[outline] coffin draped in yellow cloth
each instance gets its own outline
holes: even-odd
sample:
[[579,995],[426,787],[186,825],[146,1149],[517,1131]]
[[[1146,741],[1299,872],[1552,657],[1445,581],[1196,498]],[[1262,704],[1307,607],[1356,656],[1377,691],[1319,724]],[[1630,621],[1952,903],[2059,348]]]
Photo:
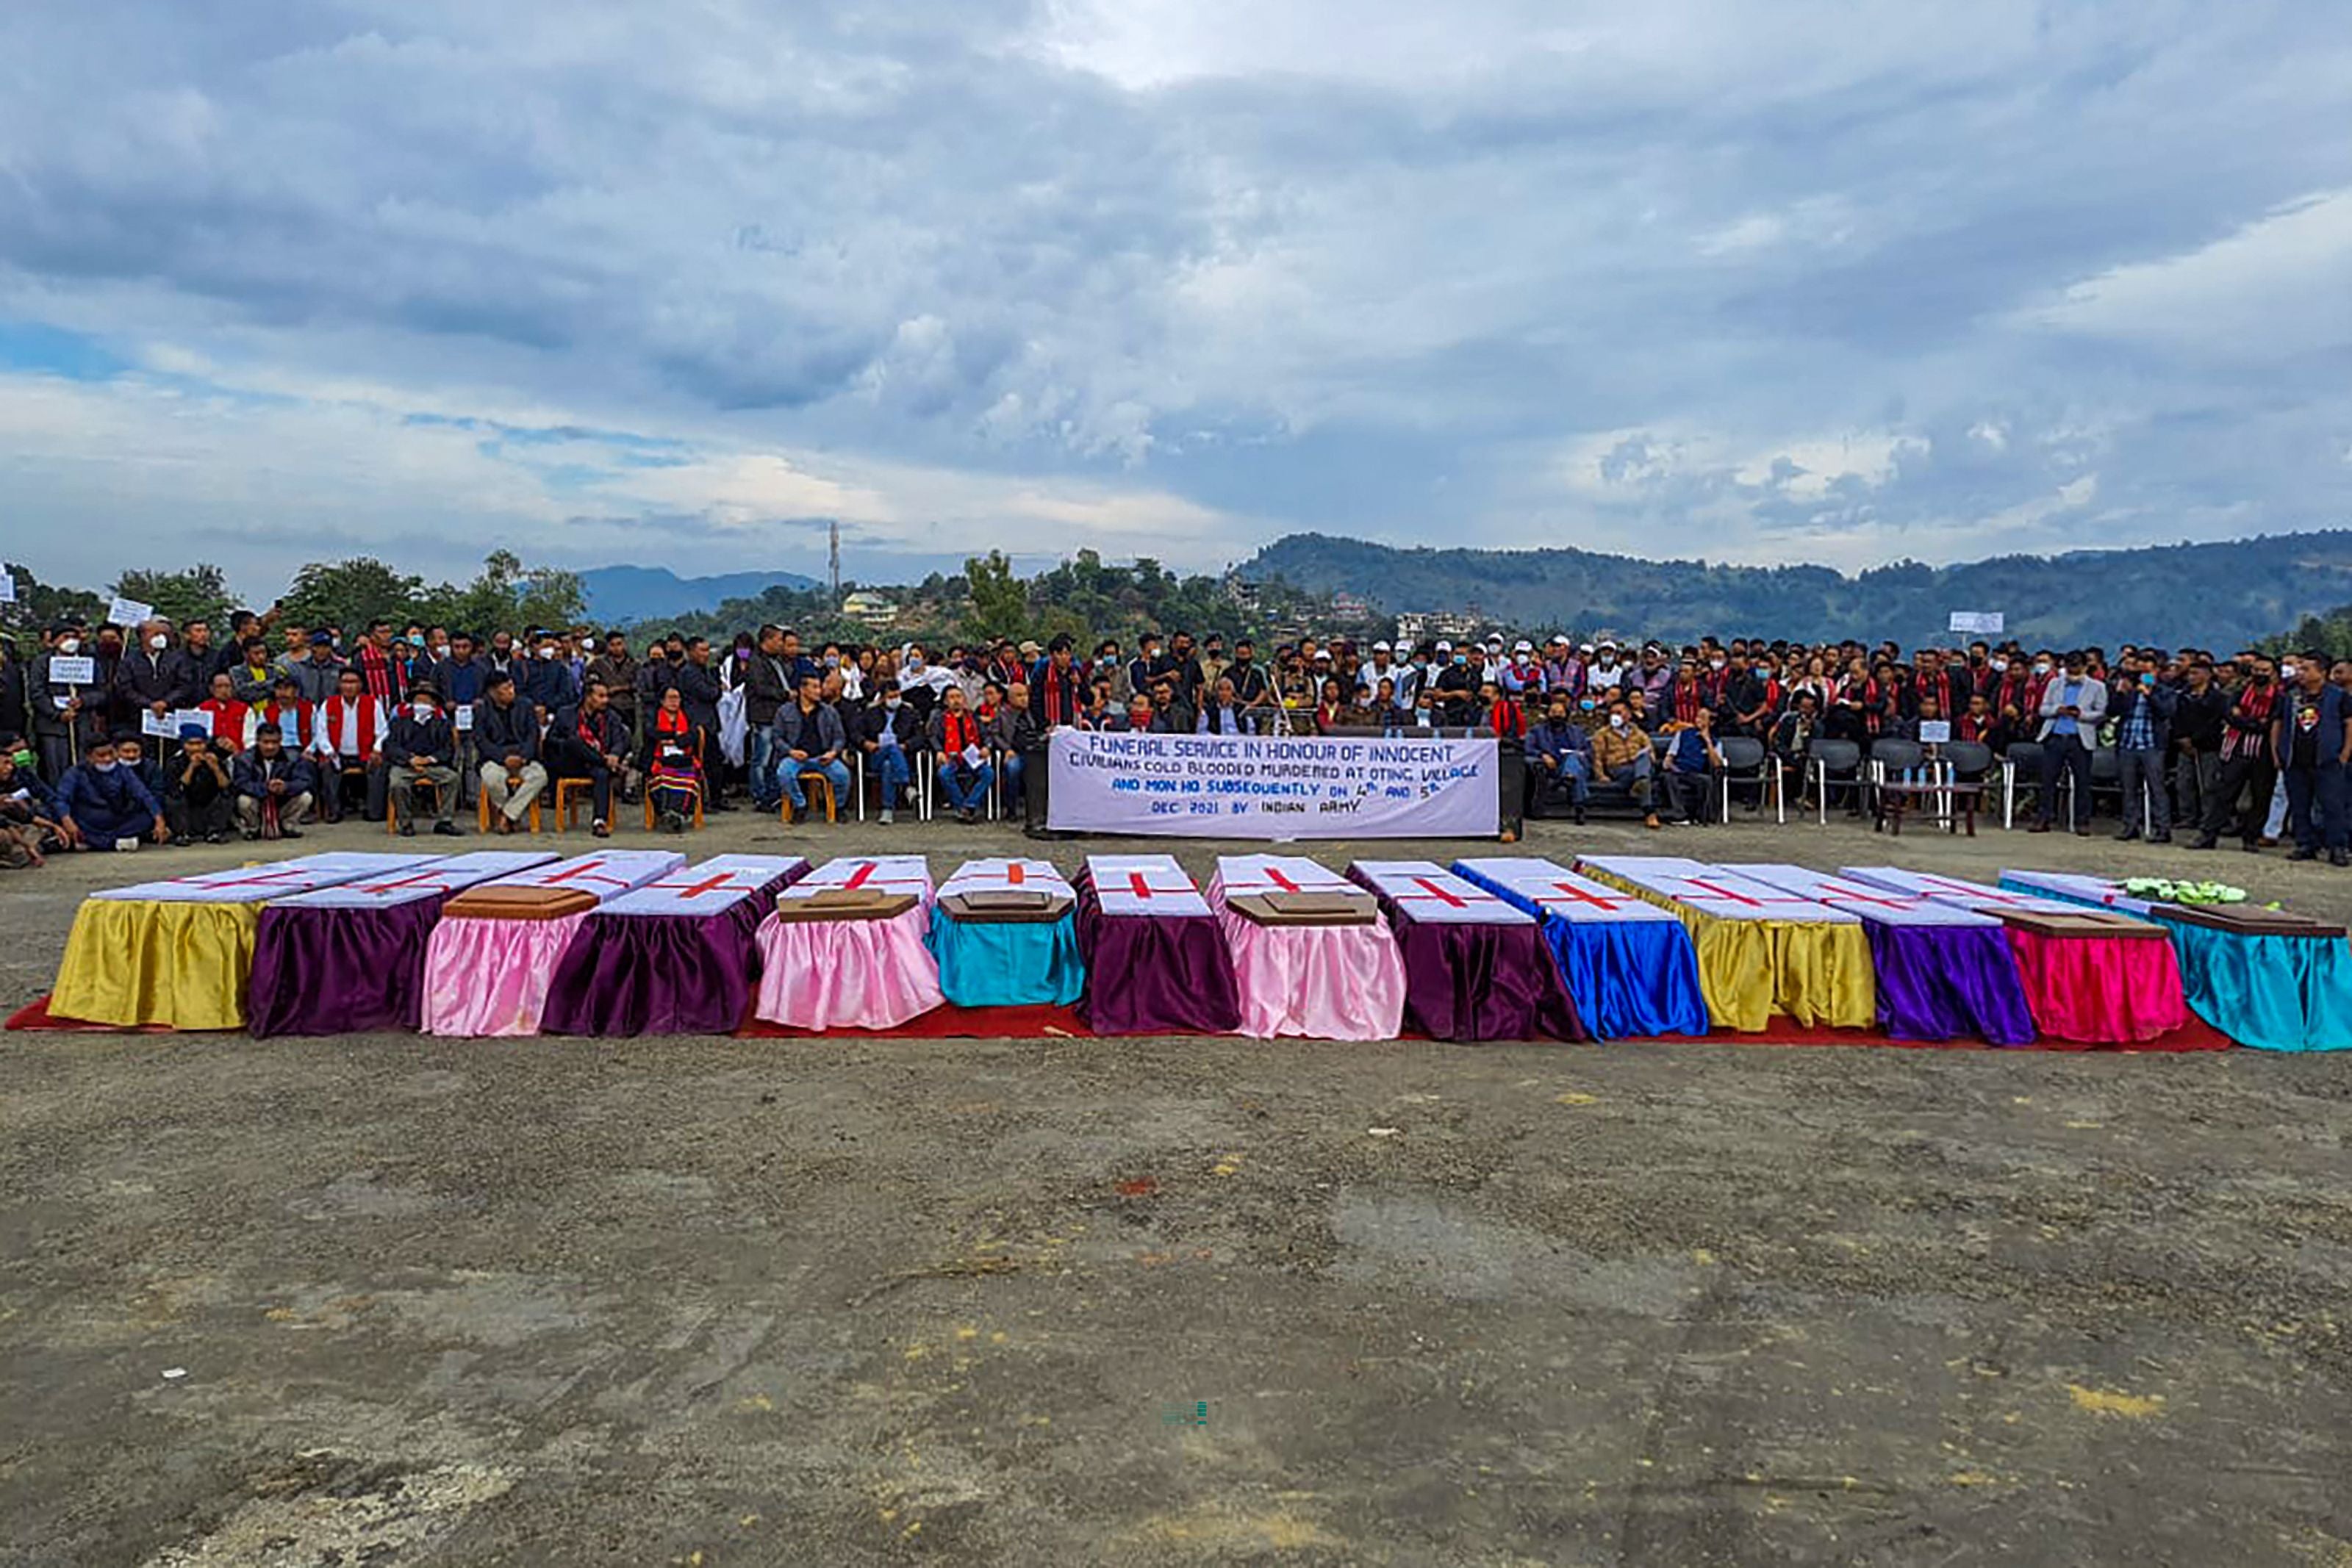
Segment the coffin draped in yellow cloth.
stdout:
[[53,1016],[123,1027],[162,1023],[185,1030],[242,1029],[261,904],[89,899],[80,904],[48,1004]]
[[1705,1000],[1714,1025],[1749,1033],[1764,1031],[1771,1013],[1780,1012],[1801,1025],[1868,1029],[1876,1024],[1875,979],[1865,931],[1862,925],[1717,917],[1588,863],[1583,873],[1677,915],[1693,936]]

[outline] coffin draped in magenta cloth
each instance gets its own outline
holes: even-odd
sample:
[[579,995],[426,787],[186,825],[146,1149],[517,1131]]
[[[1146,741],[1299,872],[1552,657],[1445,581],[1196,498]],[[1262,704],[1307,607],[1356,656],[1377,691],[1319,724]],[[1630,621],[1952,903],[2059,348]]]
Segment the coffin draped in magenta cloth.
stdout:
[[893,1028],[944,1004],[937,965],[925,942],[935,894],[927,862],[920,855],[845,857],[833,860],[776,894],[778,907],[835,887],[914,896],[915,905],[888,919],[785,921],[772,917],[761,922],[755,936],[761,964],[753,1012],[760,1019],[809,1030]]
[[182,1030],[232,1030],[244,1026],[260,910],[270,901],[436,859],[429,853],[328,852],[257,866],[229,868],[104,890],[91,894],[78,910],[49,1001],[53,1017],[125,1027],[162,1025]]
[[1363,900],[1363,892],[1337,873],[1307,857],[1263,853],[1221,857],[1208,895],[1232,954],[1241,1007],[1241,1033],[1263,1039],[1284,1037],[1354,1040],[1393,1040],[1402,1029],[1406,992],[1403,959],[1385,915],[1374,909],[1370,923],[1349,925],[1276,925],[1257,924],[1232,909],[1231,898],[1265,894],[1344,892]]
[[1588,1037],[1535,916],[1429,861],[1357,861],[1349,867],[1348,877],[1377,895],[1400,946],[1406,976],[1405,1021],[1434,1039],[1460,1041],[1553,1038],[1576,1041]]
[[1077,942],[1075,890],[1055,868],[1043,860],[1002,857],[966,862],[938,891],[942,901],[968,893],[1006,891],[1041,892],[1070,905],[1059,918],[1046,921],[959,920],[944,907],[935,907],[926,941],[938,966],[940,988],[947,1000],[959,1008],[1074,1004],[1083,993],[1087,968]]
[[1087,990],[1078,1009],[1081,1019],[1097,1034],[1231,1033],[1241,1027],[1241,1006],[1233,959],[1214,913],[1172,855],[1091,855],[1077,883],[1077,935],[1087,969]]
[[1683,857],[1580,857],[1577,869],[1606,884],[1643,897],[1674,913],[1692,934],[1711,1025],[1752,1033],[1763,1031],[1776,1013],[1805,1025],[1869,1030],[1876,1021],[1876,995],[1869,943],[1859,918],[1848,912]]
[[755,933],[773,906],[775,894],[809,872],[807,860],[798,856],[729,854],[684,868],[604,904],[588,914],[556,968],[541,1026],[541,1033],[601,1037],[733,1033],[743,1022],[762,967]]
[[[2046,1046],[2129,1045],[2151,1040],[2185,1027],[2189,1018],[2179,966],[2171,943],[2107,935],[2053,936],[2011,928],[2005,934],[2038,1034]],[[2074,905],[2047,896],[1893,866],[1843,867],[1843,874],[1857,883],[1944,902],[1995,917],[2006,911],[2045,915],[2064,914]]]
[[421,1025],[428,940],[446,898],[458,891],[555,860],[547,851],[482,851],[451,856],[271,902],[260,916],[249,996],[249,1030],[255,1036],[318,1035],[416,1029]]
[[1999,919],[1953,904],[1880,888],[1863,882],[1783,862],[1730,864],[1722,869],[1851,913],[1862,921],[1873,957],[1878,1023],[1894,1039],[1937,1042],[1970,1035],[2000,1047],[2031,1044],[2036,1036],[2032,1013],[2004,929]]
[[1520,857],[1484,857],[1457,860],[1454,872],[1537,918],[1587,1033],[1602,1040],[1648,1038],[1671,1034],[1705,1035],[1709,1026],[1694,945],[1687,930],[1673,914],[1646,901],[1579,875],[1549,860]]
[[[431,1034],[450,1036],[509,1037],[537,1033],[557,967],[588,912],[548,919],[444,915],[428,939],[423,1028]],[[477,887],[583,894],[600,905],[681,868],[686,856],[673,850],[605,850],[494,879]]]

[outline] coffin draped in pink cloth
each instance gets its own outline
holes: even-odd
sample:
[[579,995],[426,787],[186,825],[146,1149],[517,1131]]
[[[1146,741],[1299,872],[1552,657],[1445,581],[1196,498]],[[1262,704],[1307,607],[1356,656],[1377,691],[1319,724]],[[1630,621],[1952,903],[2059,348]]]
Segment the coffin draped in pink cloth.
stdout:
[[1240,994],[1241,1033],[1262,1039],[1286,1037],[1351,1040],[1394,1040],[1402,1030],[1406,987],[1403,959],[1385,917],[1376,911],[1370,925],[1260,925],[1230,910],[1228,895],[1276,892],[1361,892],[1340,874],[1304,857],[1262,854],[1221,858],[1208,894],[1232,956]]
[[934,889],[922,856],[845,857],[829,862],[776,896],[779,906],[830,888],[870,888],[915,895],[917,905],[888,920],[782,921],[770,915],[756,934],[761,970],[753,1011],[760,1019],[813,1031],[843,1029],[883,1030],[896,1027],[944,1004],[937,964],[926,943]]
[[[435,926],[427,946],[423,1027],[426,1033],[444,1036],[514,1037],[538,1032],[556,968],[589,912],[548,920],[444,916]],[[686,856],[673,850],[604,851],[504,877],[482,886],[566,889],[587,893],[603,904],[683,867]]]

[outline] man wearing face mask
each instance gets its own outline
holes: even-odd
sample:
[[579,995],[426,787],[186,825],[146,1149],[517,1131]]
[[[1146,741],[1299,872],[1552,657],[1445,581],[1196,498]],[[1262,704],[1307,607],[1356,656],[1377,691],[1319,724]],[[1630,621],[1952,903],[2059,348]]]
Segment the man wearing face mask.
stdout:
[[393,719],[383,747],[388,768],[389,800],[399,836],[415,835],[415,788],[421,781],[434,785],[436,815],[432,831],[441,836],[462,836],[452,820],[457,802],[456,739],[451,722],[440,710],[438,690],[429,682],[418,682],[411,690],[408,701]]
[[1444,661],[1429,688],[1431,705],[1436,711],[1438,723],[1451,727],[1469,725],[1475,703],[1475,683],[1468,662],[1467,650],[1441,644],[1440,650]]
[[[527,673],[519,677],[524,699],[532,705],[543,729],[551,723],[554,715],[577,705],[581,694],[569,664],[552,633],[542,632],[537,634]],[[714,711],[711,728],[716,729],[716,716]]]
[[2116,838],[2126,841],[2142,836],[2144,815],[2147,842],[2170,843],[2171,805],[2168,768],[2171,742],[2171,726],[2179,694],[2159,683],[2157,670],[2162,660],[2152,652],[2126,654],[2110,694],[2108,714],[2116,725],[2116,741],[2125,821]]
[[1563,695],[1552,696],[1544,719],[1534,727],[1528,737],[1523,811],[1529,818],[1543,818],[1562,794],[1570,800],[1575,822],[1581,826],[1586,819],[1587,795],[1593,765],[1591,742],[1583,730],[1570,721],[1570,703]]
[[[879,789],[881,825],[894,825],[896,810],[911,779],[910,757],[919,741],[920,727],[903,693],[894,687],[884,690],[879,704],[866,709],[857,739],[858,748],[870,766]],[[1025,697],[1026,686],[1019,688]]]
[[1643,811],[1645,828],[1657,831],[1661,825],[1654,800],[1654,752],[1648,734],[1633,722],[1630,706],[1622,697],[1610,703],[1607,725],[1594,732],[1591,737],[1593,767],[1597,780],[1626,788]]
[[[123,842],[168,844],[172,833],[158,800],[134,772],[118,760],[120,747],[110,738],[94,739],[80,765],[67,771],[57,793],[64,834],[75,849],[114,849]],[[135,755],[139,744],[134,738],[129,742]]]
[[[70,684],[58,679],[52,670],[55,660],[84,657],[89,647],[79,628],[69,622],[53,624],[49,647],[35,661],[31,674],[32,729],[47,779],[54,784],[79,763],[92,740],[106,734],[106,689],[100,680]],[[93,676],[99,673],[93,657]]]
[[2344,691],[2330,682],[2326,656],[2308,650],[2297,658],[2294,683],[2285,688],[2273,731],[2273,750],[2283,778],[2289,804],[2286,820],[2295,844],[2290,860],[2314,861],[2324,846],[2333,866],[2347,864],[2345,787],[2347,764],[2352,759],[2352,708]]
[[2091,810],[2090,747],[2106,714],[2107,691],[2104,683],[2088,675],[2085,657],[2080,651],[2068,653],[2064,675],[2047,682],[2040,703],[2041,724],[2037,737],[2042,747],[2037,819],[2030,832],[2051,832],[2057,801],[2057,784],[2062,773],[2072,778],[2072,811],[2075,834],[2088,836]]
[[139,647],[126,651],[115,674],[115,695],[134,716],[140,709],[161,718],[174,709],[193,708],[204,695],[197,685],[195,666],[184,651],[173,647],[168,622],[160,617],[142,623]]

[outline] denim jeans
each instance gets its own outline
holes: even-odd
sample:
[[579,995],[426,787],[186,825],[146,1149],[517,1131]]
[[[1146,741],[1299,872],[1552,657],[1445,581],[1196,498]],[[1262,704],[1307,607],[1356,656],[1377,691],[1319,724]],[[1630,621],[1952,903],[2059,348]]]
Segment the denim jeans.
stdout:
[[1018,754],[1007,752],[1003,758],[1002,764],[1004,784],[1004,806],[1008,818],[1020,810],[1024,801],[1024,758]]
[[776,775],[776,761],[780,754],[772,726],[754,726],[749,731],[750,748],[748,756],[749,789],[752,803],[756,809],[773,810],[782,798],[783,790]]
[[786,756],[778,768],[785,798],[797,809],[805,805],[802,777],[804,772],[818,772],[830,781],[837,807],[848,800],[851,780],[847,767],[838,759],[821,764],[813,759],[796,764]]
[[901,747],[878,747],[872,755],[882,790],[879,809],[895,810],[912,778],[911,770],[906,751]]
[[940,763],[937,775],[940,790],[949,809],[979,810],[984,807],[993,778],[993,768],[984,763],[977,768],[970,768],[956,759]]

